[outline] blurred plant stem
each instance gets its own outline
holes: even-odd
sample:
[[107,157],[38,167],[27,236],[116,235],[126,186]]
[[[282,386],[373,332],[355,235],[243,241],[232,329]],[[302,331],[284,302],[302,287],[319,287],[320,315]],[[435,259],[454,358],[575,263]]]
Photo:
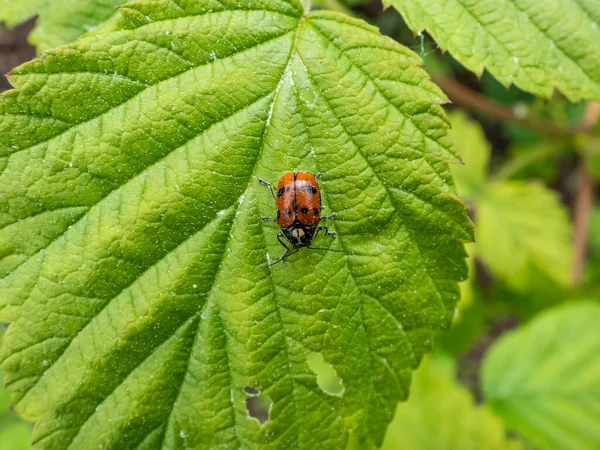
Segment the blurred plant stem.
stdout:
[[[600,117],[600,103],[591,101],[587,104],[585,116],[579,123],[573,126],[565,126],[543,119],[532,116],[494,101],[454,80],[440,75],[432,75],[433,80],[448,96],[453,102],[502,122],[514,122],[530,128],[541,133],[550,138],[561,139],[566,143],[570,144],[580,156],[580,161],[577,173],[577,185],[573,210],[574,229],[573,234],[574,256],[572,268],[572,280],[575,285],[581,284],[586,256],[590,215],[595,199],[595,182],[589,170],[589,155],[594,149],[588,147],[597,141],[586,139],[577,139],[584,135],[592,133]],[[516,158],[512,158],[496,172],[493,179],[500,180],[508,179],[520,170],[535,161],[547,158],[564,151],[564,145],[551,145],[524,154]],[[581,146],[580,142],[586,142]]]
[[[595,191],[595,185],[594,180],[588,168],[589,160],[589,149],[582,148],[580,154],[581,156],[578,171],[578,182],[573,212],[574,222],[574,229],[573,242],[574,246],[573,279],[574,284],[577,285],[582,281],[588,243],[588,239],[590,215],[594,203]],[[600,103],[596,102],[589,102],[586,109],[586,113],[579,127],[585,132],[593,130],[600,117]]]
[[556,137],[568,136],[584,132],[589,132],[590,128],[585,128],[580,125],[573,127],[566,127],[547,120],[534,117],[492,100],[460,83],[452,79],[434,74],[432,74],[433,81],[447,94],[451,101],[456,103],[466,108],[471,109],[494,119],[505,122],[512,122],[520,124],[546,135]]
[[574,250],[573,273],[573,281],[575,285],[580,284],[582,280],[587,248],[589,226],[590,212],[594,202],[594,182],[587,168],[587,157],[583,155],[580,162],[578,172],[578,184],[574,207],[574,234],[573,238]]

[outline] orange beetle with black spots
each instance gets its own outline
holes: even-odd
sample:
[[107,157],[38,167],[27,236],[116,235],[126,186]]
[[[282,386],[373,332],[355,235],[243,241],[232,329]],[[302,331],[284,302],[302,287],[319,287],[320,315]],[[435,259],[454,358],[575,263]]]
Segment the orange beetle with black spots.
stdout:
[[[276,221],[280,229],[276,237],[286,250],[280,259],[270,265],[283,261],[289,256],[304,247],[311,249],[340,252],[346,251],[311,247],[311,244],[321,230],[328,236],[336,236],[336,232],[330,232],[326,226],[319,226],[321,221],[335,218],[335,213],[325,217],[321,217],[321,195],[318,183],[319,173],[315,176],[308,172],[302,171],[300,172],[289,172],[283,175],[279,181],[276,193],[273,189],[271,184],[261,179],[257,180],[268,187],[276,201],[277,211],[277,218],[263,217],[262,220],[269,221]],[[293,247],[293,252],[282,239],[286,239]]]

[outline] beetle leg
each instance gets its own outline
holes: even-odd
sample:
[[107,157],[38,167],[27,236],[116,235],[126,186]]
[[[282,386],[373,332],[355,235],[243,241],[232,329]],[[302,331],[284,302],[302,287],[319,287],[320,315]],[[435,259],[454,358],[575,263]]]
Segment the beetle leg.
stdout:
[[329,220],[334,218],[338,215],[335,213],[330,214],[329,216],[325,216],[320,218],[321,221],[325,220]]
[[[352,253],[351,251],[345,250],[334,249],[317,247],[311,247],[310,245],[306,247],[311,250],[321,250],[334,252],[345,253]],[[328,228],[325,226],[319,226],[316,231],[314,236],[313,239],[317,237],[319,230],[324,230],[325,231],[325,235],[335,237],[333,236],[337,236],[337,233],[333,232],[329,232]]]
[[271,217],[261,217],[260,220],[263,221],[268,222],[266,221],[271,222],[275,222],[276,220],[275,218]]
[[296,253],[299,249],[295,249],[294,251],[290,252],[290,250],[288,246],[280,239],[285,236],[280,232],[277,235],[277,238],[281,245],[285,248],[285,252],[283,254],[277,261],[268,265],[269,267],[274,265],[285,260],[286,258],[292,254]]
[[277,233],[276,237],[280,244],[287,250],[289,250],[288,246],[286,244],[281,238],[285,237],[281,231]]
[[269,189],[273,197],[274,198],[276,199],[277,198],[273,190],[273,188],[271,184],[270,183],[263,180],[259,178],[258,177],[258,182],[267,186]]
[[[347,250],[331,249],[332,248],[315,247],[307,246],[308,249],[313,250],[321,250],[334,252],[345,253],[351,253],[351,252]],[[318,226],[314,236],[315,238],[320,230],[324,230],[325,231],[325,235],[335,237],[333,236],[337,236],[337,233],[333,232],[329,232],[328,228],[325,226],[320,226],[319,228]]]
[[328,227],[324,226],[321,226],[317,228],[317,233],[316,231],[315,236],[316,238],[316,234],[321,230],[323,230],[325,231],[325,235],[335,237],[333,236],[337,236],[337,233],[335,232],[329,232]]
[[322,174],[319,172],[315,174],[315,179],[318,181],[321,177]]

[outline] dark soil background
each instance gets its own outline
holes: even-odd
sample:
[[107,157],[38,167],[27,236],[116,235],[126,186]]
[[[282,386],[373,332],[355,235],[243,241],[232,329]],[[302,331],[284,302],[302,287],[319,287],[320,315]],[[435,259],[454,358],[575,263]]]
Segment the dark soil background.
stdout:
[[[23,63],[32,59],[35,55],[35,48],[27,43],[27,36],[35,24],[35,20],[31,20],[10,31],[0,27],[0,74],[6,74],[15,67]],[[8,90],[11,86],[5,76],[0,76],[0,91]]]

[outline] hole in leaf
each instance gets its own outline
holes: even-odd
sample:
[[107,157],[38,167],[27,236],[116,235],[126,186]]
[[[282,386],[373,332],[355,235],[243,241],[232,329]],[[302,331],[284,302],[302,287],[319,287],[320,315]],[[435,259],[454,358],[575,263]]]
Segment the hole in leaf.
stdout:
[[249,396],[255,396],[260,394],[260,391],[253,387],[247,386],[244,388],[244,392]]
[[309,354],[307,358],[310,368],[317,376],[317,384],[326,394],[334,396],[342,396],[345,390],[342,379],[337,374],[333,366],[329,363],[325,361],[321,353],[314,352]]
[[272,402],[268,396],[261,394],[260,390],[250,386],[245,386],[244,391],[247,396],[246,401],[246,407],[249,417],[257,421],[262,426],[269,420],[269,412],[272,405]]

